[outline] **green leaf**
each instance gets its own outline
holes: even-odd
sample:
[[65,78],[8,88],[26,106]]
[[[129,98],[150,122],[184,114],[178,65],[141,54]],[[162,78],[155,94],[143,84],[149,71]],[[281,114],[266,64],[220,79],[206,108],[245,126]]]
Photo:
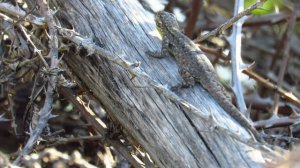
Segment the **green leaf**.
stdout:
[[[283,0],[270,0],[266,1],[261,9],[257,9],[253,11],[252,10],[252,14],[257,15],[261,15],[274,13],[274,11],[278,10],[282,8],[283,8],[284,4]],[[245,8],[246,8],[251,5],[253,4],[258,0],[246,0],[245,3]]]

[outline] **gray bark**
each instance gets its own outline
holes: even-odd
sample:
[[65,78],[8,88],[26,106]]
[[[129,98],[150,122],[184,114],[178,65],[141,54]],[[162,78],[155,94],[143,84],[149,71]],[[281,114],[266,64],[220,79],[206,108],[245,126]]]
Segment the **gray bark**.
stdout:
[[[238,142],[223,132],[213,131],[209,129],[210,124],[198,117],[194,114],[184,110],[164,96],[147,86],[145,82],[137,77],[131,80],[132,76],[122,68],[98,56],[89,56],[70,55],[64,56],[64,60],[73,72],[93,93],[103,107],[114,120],[121,124],[127,134],[134,138],[144,148],[159,167],[261,167],[251,156],[254,152],[250,147]],[[162,84],[172,86],[181,81],[175,62],[172,58],[158,59],[148,57],[145,52],[149,50],[160,50],[160,40],[152,35],[156,30],[153,16],[144,10],[136,0],[127,1],[123,0],[93,0],[75,1],[53,0],[53,3],[59,10],[56,16],[65,26],[67,22],[73,26],[75,30],[83,35],[94,38],[95,42],[112,52],[122,56],[130,62],[141,61],[141,68],[155,80]],[[195,87],[181,90],[178,95],[195,106],[204,114],[208,115],[213,114],[219,124],[234,131],[238,130],[242,138],[249,138],[249,134],[230,117],[220,107],[200,85],[196,85]],[[256,151],[257,158],[261,159],[260,153]]]

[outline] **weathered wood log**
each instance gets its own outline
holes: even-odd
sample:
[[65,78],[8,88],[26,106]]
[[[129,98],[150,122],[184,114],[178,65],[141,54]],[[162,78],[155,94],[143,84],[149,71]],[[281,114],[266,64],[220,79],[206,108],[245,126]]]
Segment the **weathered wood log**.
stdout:
[[[149,86],[139,77],[132,79],[132,75],[121,67],[97,55],[87,56],[70,55],[64,56],[64,60],[77,77],[89,88],[111,117],[121,124],[127,134],[133,137],[144,148],[159,167],[260,167],[262,158],[259,152],[235,140],[226,133],[218,131],[213,131],[209,128],[211,124],[194,114],[182,108]],[[72,1],[54,0],[52,5],[59,9],[56,16],[61,22],[63,26],[72,25],[76,31],[88,37],[92,37],[98,45],[103,44],[103,48],[119,55],[130,62],[141,61],[141,68],[155,80],[162,84],[171,86],[178,83],[182,80],[177,72],[177,66],[172,58],[168,58],[160,60],[148,57],[145,52],[149,50],[159,50],[160,42],[158,38],[154,36],[157,32],[155,28],[154,19],[150,14],[146,12],[136,0],[127,1],[121,0],[101,0]],[[192,88],[179,91],[178,95],[195,106],[204,114],[214,116],[219,124],[233,131],[239,131],[241,138],[249,138],[249,134],[229,116],[220,107],[199,84]]]

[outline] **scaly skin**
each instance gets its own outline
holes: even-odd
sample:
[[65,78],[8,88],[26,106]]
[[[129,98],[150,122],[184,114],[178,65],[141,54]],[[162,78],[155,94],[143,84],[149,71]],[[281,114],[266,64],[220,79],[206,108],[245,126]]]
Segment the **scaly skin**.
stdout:
[[179,67],[179,72],[184,81],[185,81],[184,86],[193,86],[195,82],[199,82],[211,95],[220,105],[223,109],[235,119],[243,126],[249,130],[255,137],[258,141],[263,142],[264,141],[248,119],[231,103],[231,98],[225,90],[223,86],[218,80],[217,76],[214,69],[212,65],[208,59],[204,54],[190,39],[180,32],[178,23],[175,16],[173,14],[162,11],[155,14],[155,20],[158,30],[162,36],[162,50],[159,52],[147,52],[152,56],[158,58],[162,58],[168,55],[170,55],[174,57]]

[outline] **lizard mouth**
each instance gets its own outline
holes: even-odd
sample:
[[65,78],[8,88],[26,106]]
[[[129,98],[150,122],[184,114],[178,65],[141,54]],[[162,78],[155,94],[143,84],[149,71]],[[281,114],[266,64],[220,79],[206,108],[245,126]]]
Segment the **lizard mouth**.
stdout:
[[156,17],[155,19],[156,25],[156,27],[159,32],[159,34],[163,35],[162,34],[162,23],[160,19],[161,18]]

